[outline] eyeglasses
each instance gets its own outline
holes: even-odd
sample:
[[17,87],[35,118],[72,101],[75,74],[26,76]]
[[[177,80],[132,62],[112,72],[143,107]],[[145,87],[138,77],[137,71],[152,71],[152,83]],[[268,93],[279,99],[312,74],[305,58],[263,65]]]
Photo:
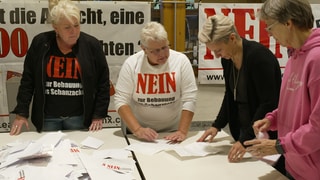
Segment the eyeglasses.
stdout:
[[276,21],[275,22],[265,28],[266,31],[269,32],[270,32],[272,27],[280,22]]
[[167,51],[169,49],[169,45],[165,45],[167,46],[164,46],[158,49],[152,49],[146,48],[151,54],[155,55],[159,55],[161,51]]

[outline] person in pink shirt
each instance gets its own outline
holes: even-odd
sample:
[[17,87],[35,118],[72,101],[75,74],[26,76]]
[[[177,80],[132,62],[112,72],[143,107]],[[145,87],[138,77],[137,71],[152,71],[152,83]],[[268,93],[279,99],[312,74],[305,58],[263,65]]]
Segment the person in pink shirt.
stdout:
[[264,119],[256,121],[253,126],[256,133],[268,130],[278,130],[278,140],[262,139],[255,139],[244,142],[244,144],[250,146],[245,149],[254,156],[261,157],[274,154],[282,154],[285,156],[287,176],[291,179],[319,180],[320,178],[320,92],[320,28],[313,28],[315,22],[311,7],[308,0],[266,0],[259,11],[259,16],[267,25],[266,29],[270,35],[274,37],[282,46],[294,48],[286,65],[281,87],[278,108],[267,114]]

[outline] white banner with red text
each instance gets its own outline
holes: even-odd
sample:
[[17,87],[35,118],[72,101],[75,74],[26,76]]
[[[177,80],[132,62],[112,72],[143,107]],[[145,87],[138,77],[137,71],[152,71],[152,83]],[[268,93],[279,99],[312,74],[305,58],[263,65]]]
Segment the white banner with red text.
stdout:
[[[270,49],[275,55],[279,61],[281,67],[282,73],[284,69],[288,59],[287,52],[287,48],[279,45],[275,40],[275,39],[269,36],[265,29],[266,25],[255,16],[262,4],[256,4],[226,3],[222,4],[218,3],[199,3],[199,29],[201,29],[207,17],[217,14],[222,14],[227,16],[231,18],[234,22],[240,36],[250,40],[254,40],[264,45]],[[200,84],[224,84],[223,74],[223,70],[221,65],[220,58],[216,58],[213,52],[206,48],[205,44],[199,43],[199,59],[198,76],[198,80]],[[314,27],[320,27],[320,4],[312,4],[313,13],[315,18],[315,23]]]
[[[24,59],[33,37],[41,32],[53,30],[49,20],[48,1],[24,0],[19,0],[15,1],[9,0],[4,0],[0,2],[0,131],[10,131],[10,119],[14,118],[9,113],[14,107],[16,103],[15,98],[21,75],[23,68]],[[110,1],[75,1],[81,11],[81,31],[85,32],[94,36],[101,41],[109,66],[111,82],[115,83],[122,64],[126,58],[140,50],[139,42],[141,29],[146,23],[150,22],[151,16],[151,8],[150,3],[146,2],[118,1],[114,2]],[[105,119],[104,127],[111,127],[120,126],[120,119],[114,108],[112,95],[108,113],[110,117]]]

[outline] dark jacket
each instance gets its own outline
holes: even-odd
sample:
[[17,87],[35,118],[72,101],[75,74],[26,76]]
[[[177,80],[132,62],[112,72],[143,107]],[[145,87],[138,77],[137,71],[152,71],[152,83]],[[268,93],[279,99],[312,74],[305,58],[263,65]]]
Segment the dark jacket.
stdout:
[[[73,51],[77,58],[81,68],[81,76],[84,93],[83,101],[84,109],[84,126],[89,127],[93,118],[103,118],[107,116],[107,112],[110,100],[109,92],[110,88],[109,79],[109,70],[104,53],[103,52],[101,43],[95,38],[85,33],[81,32],[78,40],[76,44],[73,48]],[[34,37],[25,59],[23,73],[17,97],[17,105],[12,113],[18,114],[27,118],[29,117],[29,107],[32,100],[32,107],[31,120],[38,132],[42,132],[43,125],[45,101],[45,96],[44,92],[45,88],[44,84],[46,79],[46,65],[50,55],[48,53],[50,48],[56,40],[56,33],[52,31],[41,33]]]
[[[273,110],[278,106],[279,94],[281,83],[281,72],[278,60],[271,51],[258,42],[243,39],[243,57],[242,66],[246,80],[247,88],[247,94],[249,109],[250,120],[251,122],[249,127],[243,127],[240,134],[240,126],[237,120],[237,105],[234,100],[234,96],[229,86],[230,77],[230,73],[232,73],[233,64],[231,60],[221,58],[221,62],[224,70],[223,73],[225,81],[225,95],[218,115],[212,126],[220,129],[225,127],[229,123],[230,132],[235,140],[239,140],[242,144],[246,140],[255,138],[252,126],[255,121],[264,118],[265,114]],[[275,133],[269,135],[275,136],[277,134]]]

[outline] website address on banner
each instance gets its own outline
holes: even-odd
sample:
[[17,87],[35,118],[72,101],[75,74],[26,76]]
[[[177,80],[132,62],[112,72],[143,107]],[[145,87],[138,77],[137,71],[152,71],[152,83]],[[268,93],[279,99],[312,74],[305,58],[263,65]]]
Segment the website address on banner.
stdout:
[[224,80],[224,79],[223,75],[206,75],[207,79],[207,80],[211,80],[218,81]]

